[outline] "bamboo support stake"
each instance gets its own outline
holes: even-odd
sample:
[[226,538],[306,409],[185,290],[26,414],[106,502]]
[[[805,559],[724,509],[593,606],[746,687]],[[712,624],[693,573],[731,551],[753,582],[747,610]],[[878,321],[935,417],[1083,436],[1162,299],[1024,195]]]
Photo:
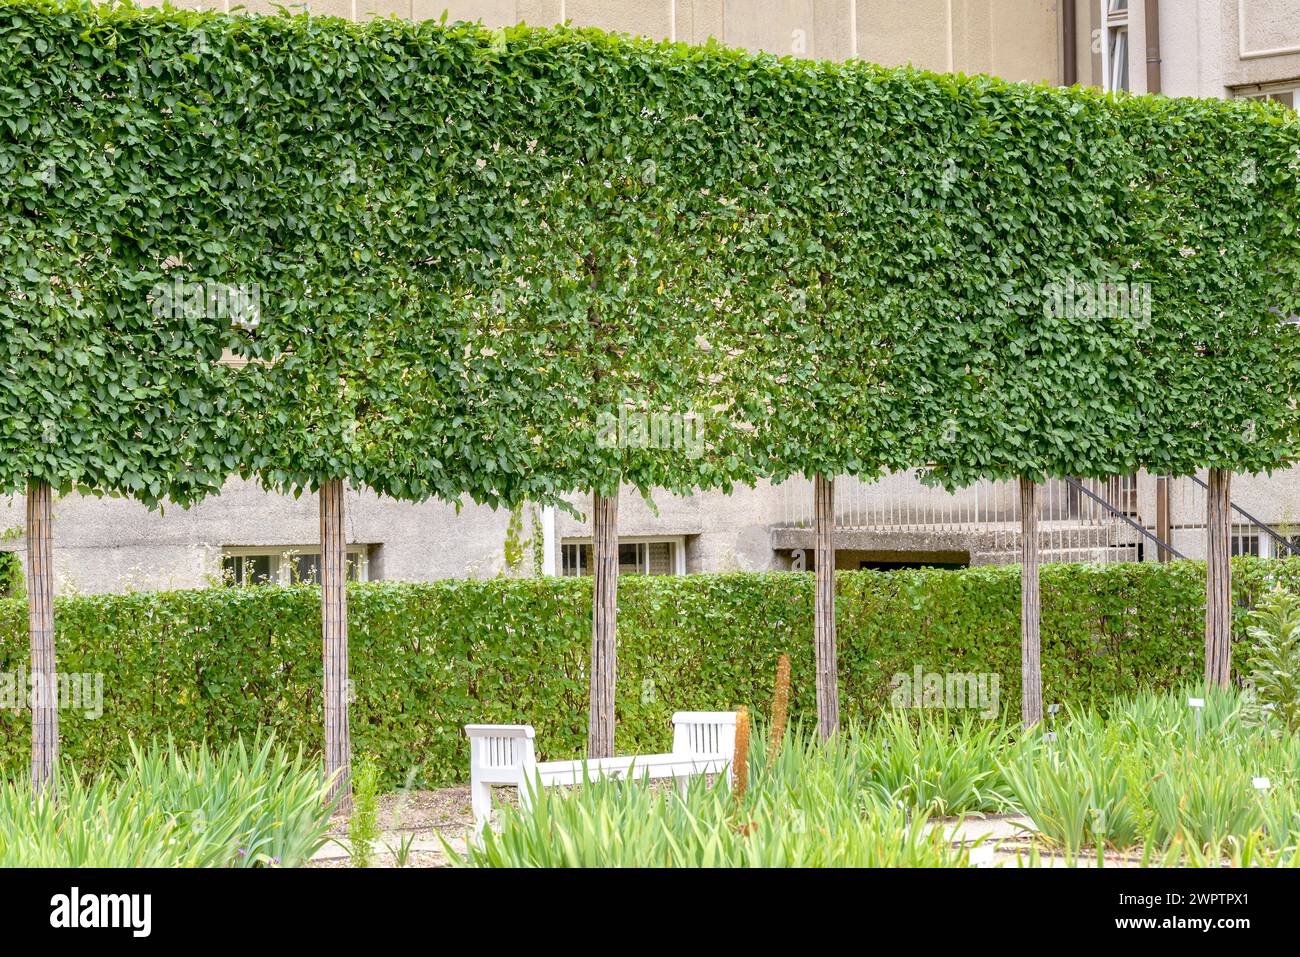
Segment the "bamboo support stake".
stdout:
[[1231,513],[1230,492],[1232,472],[1212,467],[1209,471],[1207,495],[1207,559],[1205,657],[1205,678],[1208,685],[1226,687],[1230,681],[1231,661],[1231,569],[1230,560],[1231,538]]
[[593,495],[593,614],[590,683],[588,756],[592,758],[612,757],[614,752],[616,661],[617,592],[618,580],[618,492],[611,496]]
[[32,735],[30,775],[34,795],[51,791],[55,781],[59,750],[53,588],[52,533],[52,490],[49,483],[33,480],[28,482],[26,502],[26,520],[30,663],[32,687]]
[[814,482],[814,516],[815,608],[816,696],[819,734],[824,741],[838,731],[839,723],[835,608],[834,505],[834,479],[818,474]]
[[1022,677],[1022,723],[1026,729],[1042,721],[1041,643],[1040,638],[1041,597],[1039,579],[1039,536],[1038,531],[1039,509],[1036,483],[1023,476],[1020,480],[1021,536],[1021,655]]
[[327,776],[334,775],[327,799],[337,800],[336,810],[348,812],[351,806],[349,705],[350,701],[347,606],[346,590],[347,568],[344,486],[342,480],[325,481],[320,488],[322,633],[324,668],[325,768]]

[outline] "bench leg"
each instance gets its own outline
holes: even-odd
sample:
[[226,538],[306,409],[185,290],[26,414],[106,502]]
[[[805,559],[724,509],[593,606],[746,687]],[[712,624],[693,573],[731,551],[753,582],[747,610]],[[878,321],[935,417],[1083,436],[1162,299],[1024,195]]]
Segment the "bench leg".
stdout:
[[474,827],[476,836],[481,834],[490,822],[491,804],[491,789],[489,785],[480,781],[471,781],[471,801],[474,818]]

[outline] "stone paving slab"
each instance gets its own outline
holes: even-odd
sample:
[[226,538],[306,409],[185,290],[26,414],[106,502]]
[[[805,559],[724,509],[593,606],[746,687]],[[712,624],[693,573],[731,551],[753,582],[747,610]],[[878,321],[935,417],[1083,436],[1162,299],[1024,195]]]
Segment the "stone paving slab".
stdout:
[[1029,817],[1007,814],[968,817],[961,819],[940,819],[929,822],[929,830],[941,829],[948,840],[955,845],[965,845],[972,848],[972,858],[979,859],[979,867],[1095,868],[1099,866],[1124,868],[1141,866],[1141,858],[1130,853],[1106,851],[1100,866],[1094,851],[1084,851],[1071,861],[1062,853],[1046,848],[1034,840],[1035,831]]
[[[373,867],[397,867],[397,852],[403,842],[411,833],[416,834],[410,843],[408,866],[451,866],[442,843],[435,834],[418,832],[389,831],[382,833],[375,845]],[[349,850],[344,842],[330,841],[311,858],[312,865],[335,866],[351,866]],[[457,853],[465,853],[465,837],[446,834],[447,842]]]

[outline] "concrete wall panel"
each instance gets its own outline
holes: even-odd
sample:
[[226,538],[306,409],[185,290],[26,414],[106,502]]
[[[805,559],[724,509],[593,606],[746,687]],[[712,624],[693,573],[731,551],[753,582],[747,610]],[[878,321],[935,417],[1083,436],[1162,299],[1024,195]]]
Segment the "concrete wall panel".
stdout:
[[856,17],[858,55],[861,59],[889,66],[908,65],[935,71],[944,71],[952,68],[951,55],[952,22],[948,0],[858,0]]

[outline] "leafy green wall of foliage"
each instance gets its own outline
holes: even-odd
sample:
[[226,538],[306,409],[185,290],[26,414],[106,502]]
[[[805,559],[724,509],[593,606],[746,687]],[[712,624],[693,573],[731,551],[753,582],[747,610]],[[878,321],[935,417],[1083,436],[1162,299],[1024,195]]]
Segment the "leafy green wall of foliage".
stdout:
[[[464,779],[468,765],[461,725],[474,722],[533,723],[544,757],[577,757],[585,748],[591,580],[553,579],[354,584],[350,593],[351,671],[357,686],[351,717],[356,749],[376,756],[390,784],[399,783],[411,763],[421,764],[421,780],[443,784]],[[315,752],[319,747],[321,670],[318,590],[304,586],[238,588],[60,598],[59,670],[104,673],[105,714],[96,721],[66,710],[59,717],[65,755],[90,769],[125,756],[128,738],[221,742],[268,729]],[[668,748],[672,711],[746,706],[761,714],[768,707],[777,655],[785,651],[792,660],[792,715],[815,716],[811,575],[735,573],[678,577],[630,577],[621,583],[617,744],[621,754]],[[842,703],[847,717],[868,717],[887,705],[896,672],[997,672],[1002,717],[1013,722],[1019,712],[1019,579],[1014,566],[950,571],[847,572],[837,575]],[[1045,700],[1104,705],[1111,695],[1147,688],[1170,688],[1201,675],[1205,566],[1194,562],[1105,566],[1049,565],[1043,569],[1043,676]],[[1300,560],[1237,559],[1233,586],[1242,612],[1274,579],[1300,589]],[[0,672],[15,671],[27,661],[26,605],[13,599],[0,602]],[[0,711],[0,764],[15,769],[27,762],[28,716]]]
[[[634,40],[590,30],[503,30],[386,20],[358,24],[307,15],[260,17],[23,1],[0,3],[0,357],[13,385],[0,392],[0,491],[14,491],[32,476],[66,487],[187,503],[239,472],[297,492],[334,477],[402,499],[470,497],[509,504],[572,490],[612,491],[620,482],[685,491],[798,473],[859,474],[935,464],[946,482],[1024,474],[1085,475],[1222,466],[1257,472],[1296,458],[1300,337],[1288,323],[1300,284],[1300,123],[1275,104],[1138,97]],[[206,314],[156,318],[148,291],[173,280],[259,286],[262,322],[250,331]],[[623,409],[702,415],[708,441],[703,454],[598,444],[599,416]],[[1045,284],[1102,277],[1152,286],[1150,321],[1045,314]],[[216,363],[224,349],[257,361],[237,370]]]
[[21,559],[19,555],[13,552],[0,552],[0,598],[22,594],[25,586]]

